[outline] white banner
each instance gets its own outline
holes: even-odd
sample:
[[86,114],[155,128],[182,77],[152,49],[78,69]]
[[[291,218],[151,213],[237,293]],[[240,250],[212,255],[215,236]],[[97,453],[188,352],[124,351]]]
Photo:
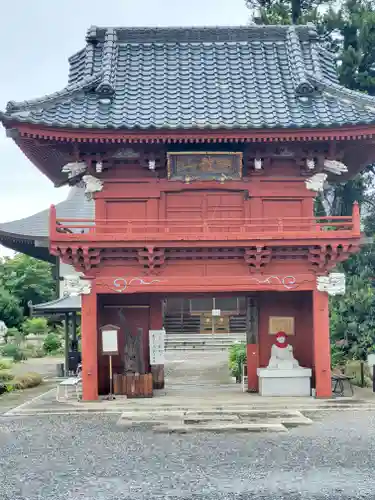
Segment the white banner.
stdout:
[[165,329],[159,330],[149,330],[149,347],[150,361],[150,365],[165,365]]

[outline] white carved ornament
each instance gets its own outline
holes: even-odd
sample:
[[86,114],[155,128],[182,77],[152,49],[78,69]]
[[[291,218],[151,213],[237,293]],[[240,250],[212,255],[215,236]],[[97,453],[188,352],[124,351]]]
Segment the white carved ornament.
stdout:
[[315,174],[311,177],[305,180],[305,182],[306,188],[312,191],[318,192],[322,192],[324,189],[324,185],[328,176],[324,173],[318,173],[316,174]]
[[255,158],[254,161],[254,166],[255,170],[262,170],[263,164],[263,162],[261,158]]
[[82,179],[85,185],[85,191],[86,197],[90,200],[92,199],[92,195],[93,193],[101,191],[103,188],[103,181],[91,175],[83,175]]
[[84,294],[89,294],[91,291],[91,282],[82,280],[79,275],[64,276],[64,285],[63,287],[64,295],[69,296],[76,296]]
[[331,273],[327,276],[323,276],[317,277],[317,290],[322,292],[326,292],[332,296],[340,295],[344,295],[346,290],[346,283],[345,274],[341,273]]
[[348,172],[348,169],[346,165],[340,161],[334,160],[325,159],[324,162],[324,169],[334,174],[339,175]]
[[68,178],[72,178],[86,171],[86,164],[83,162],[70,162],[63,166],[61,170],[64,173],[68,173]]
[[308,158],[306,161],[306,165],[309,170],[313,170],[315,167],[315,160],[312,158]]

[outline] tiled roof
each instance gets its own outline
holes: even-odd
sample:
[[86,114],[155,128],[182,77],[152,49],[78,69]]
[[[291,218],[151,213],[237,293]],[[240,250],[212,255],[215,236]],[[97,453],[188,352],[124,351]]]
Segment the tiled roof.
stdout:
[[195,28],[89,28],[86,47],[70,58],[70,68],[68,86],[60,92],[34,100],[20,103],[9,102],[6,113],[0,116],[4,123],[13,120],[55,127],[133,129],[232,129],[320,127],[375,123],[375,98],[346,89],[337,82],[333,54],[321,48],[314,26],[266,26]]
[[[38,213],[22,219],[5,223],[0,223],[0,243],[6,245],[6,240],[10,238],[23,238],[37,240],[47,239],[49,228],[49,208]],[[84,194],[84,188],[75,186],[70,189],[69,194],[66,200],[56,205],[57,216],[61,218],[83,218],[92,219],[95,217],[94,212],[94,202],[87,200]]]
[[39,313],[41,312],[52,313],[64,312],[75,311],[79,311],[81,308],[81,296],[64,296],[57,299],[49,302],[37,304],[31,306],[32,310]]

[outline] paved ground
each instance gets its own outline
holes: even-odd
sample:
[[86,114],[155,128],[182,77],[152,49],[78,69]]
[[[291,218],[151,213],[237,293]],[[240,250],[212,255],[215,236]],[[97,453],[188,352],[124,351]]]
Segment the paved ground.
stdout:
[[[0,397],[0,500],[93,500],[139,500],[168,499],[183,500],[324,499],[337,500],[374,498],[375,410],[341,410],[303,412],[314,420],[312,425],[289,430],[282,434],[266,434],[222,433],[218,434],[196,433],[184,435],[157,434],[144,427],[129,428],[117,425],[121,409],[112,414],[18,415],[6,414],[10,407],[25,403],[26,393],[35,398],[46,386],[22,393],[24,398],[18,402]],[[131,400],[114,403],[145,406],[150,405],[188,404],[204,406],[213,402],[219,406],[225,402],[256,404],[265,398],[241,393],[239,386],[231,382],[227,369],[227,353],[168,353],[167,390],[150,400]],[[32,403],[29,407],[60,406],[53,399],[54,393],[50,393]]]
[[30,417],[16,418],[0,418],[0,458],[1,482],[0,499],[5,500],[136,500],[177,499],[181,500],[326,499],[374,499],[375,414],[371,412],[356,413],[346,412],[342,415],[330,413],[310,427],[295,429],[283,435],[203,434],[181,436],[156,434],[142,429],[121,429],[116,427],[117,416],[104,415]]
[[28,372],[36,372],[43,376],[43,377],[52,376],[52,377],[56,376],[56,365],[63,362],[63,359],[60,357],[54,357],[49,356],[42,358],[31,358],[25,361],[18,363],[13,364],[12,371],[17,375],[21,375]]

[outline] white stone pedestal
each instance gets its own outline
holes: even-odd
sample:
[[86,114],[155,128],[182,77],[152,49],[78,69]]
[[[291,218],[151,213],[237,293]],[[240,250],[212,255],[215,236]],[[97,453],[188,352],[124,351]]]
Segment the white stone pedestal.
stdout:
[[291,369],[259,368],[258,367],[257,372],[259,379],[259,393],[263,396],[311,396],[311,381],[312,369],[299,367]]

